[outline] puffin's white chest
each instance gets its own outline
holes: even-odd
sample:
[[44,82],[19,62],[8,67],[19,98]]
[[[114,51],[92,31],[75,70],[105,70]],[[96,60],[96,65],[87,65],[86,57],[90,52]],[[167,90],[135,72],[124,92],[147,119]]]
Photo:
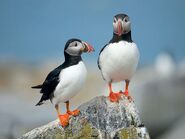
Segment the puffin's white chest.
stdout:
[[138,64],[139,56],[139,52],[137,47],[135,43],[130,43],[125,41],[121,41],[117,43],[112,43],[107,46],[102,52],[100,56],[100,60],[101,70],[104,77],[108,82],[110,81],[114,81],[116,82],[121,81],[126,79],[130,79],[134,73]]
[[84,64],[81,60],[77,65],[74,65],[62,70],[59,77],[60,81],[56,88],[54,92],[54,96],[53,100],[52,100],[54,104],[57,104],[61,102],[65,102],[69,100],[75,95],[79,92],[83,85],[85,81],[87,72]]

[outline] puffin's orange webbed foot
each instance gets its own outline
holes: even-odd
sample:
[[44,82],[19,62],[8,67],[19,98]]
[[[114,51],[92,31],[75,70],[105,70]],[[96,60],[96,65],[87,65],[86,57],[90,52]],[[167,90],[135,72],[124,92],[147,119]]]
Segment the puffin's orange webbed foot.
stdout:
[[121,94],[119,93],[115,93],[111,92],[109,95],[109,98],[111,102],[119,102],[119,100],[121,96]]
[[66,114],[62,115],[58,115],[59,121],[60,119],[60,125],[61,123],[62,127],[66,127],[69,123],[69,114]]
[[77,109],[73,111],[69,111],[67,112],[69,115],[78,116],[80,112],[81,111]]

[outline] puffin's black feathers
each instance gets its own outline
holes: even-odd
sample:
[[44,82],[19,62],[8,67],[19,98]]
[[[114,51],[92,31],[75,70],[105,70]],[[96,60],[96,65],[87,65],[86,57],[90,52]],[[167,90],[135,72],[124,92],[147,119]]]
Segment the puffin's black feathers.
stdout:
[[119,18],[124,19],[124,18],[129,16],[126,14],[121,13],[121,14],[114,15],[116,16],[114,17],[118,19]]
[[116,35],[118,34],[113,33],[113,36],[109,43],[114,43],[124,40],[122,41],[133,42],[132,39],[131,35],[131,31],[127,32],[129,33],[123,34],[120,36]]
[[32,86],[31,88],[35,89],[39,89],[42,88],[42,84],[40,85]]
[[63,66],[61,65],[49,73],[44,82],[42,85],[42,89],[41,87],[40,93],[42,93],[43,94],[40,100],[36,105],[37,106],[43,104],[43,100],[44,101],[52,98],[49,98],[53,95],[52,94],[56,87],[59,82],[59,75],[61,71],[63,68]]

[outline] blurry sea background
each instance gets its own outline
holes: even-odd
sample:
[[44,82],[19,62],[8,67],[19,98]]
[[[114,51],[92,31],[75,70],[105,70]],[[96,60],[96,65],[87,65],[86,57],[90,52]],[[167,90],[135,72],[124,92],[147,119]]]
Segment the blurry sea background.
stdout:
[[[71,38],[79,38],[89,43],[95,48],[95,52],[91,54],[84,54],[83,59],[86,64],[88,72],[87,81],[80,93],[71,100],[72,104],[72,108],[76,108],[81,104],[99,95],[108,95],[107,85],[103,80],[96,64],[99,52],[104,45],[111,39],[113,29],[112,24],[113,20],[113,16],[119,13],[125,13],[129,15],[132,23],[132,37],[135,43],[137,44],[141,54],[138,69],[131,82],[130,87],[130,92],[134,99],[137,105],[143,120],[150,133],[151,137],[155,139],[174,139],[179,138],[181,139],[185,137],[185,58],[185,1],[181,0],[171,0],[165,1],[157,0],[153,1],[143,0],[122,0],[117,1],[111,0],[80,0],[76,1],[70,0],[66,1],[32,0],[0,0],[0,139],[14,139],[33,128],[43,125],[57,118],[56,112],[53,105],[49,101],[44,105],[37,107],[35,105],[39,100],[41,95],[38,90],[32,90],[31,86],[36,85],[43,82],[48,73],[64,61],[63,51],[66,41]],[[124,83],[114,84],[114,90],[124,90]],[[61,104],[61,111],[65,113],[65,105]]]

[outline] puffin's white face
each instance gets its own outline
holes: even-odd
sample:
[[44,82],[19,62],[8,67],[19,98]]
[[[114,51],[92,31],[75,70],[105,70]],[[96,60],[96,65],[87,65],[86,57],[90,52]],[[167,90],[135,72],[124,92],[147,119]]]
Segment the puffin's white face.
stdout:
[[68,46],[65,51],[66,52],[71,55],[76,56],[81,55],[81,49],[84,47],[81,42],[77,41],[72,41],[74,42],[71,42]]
[[126,14],[126,16],[120,15],[116,15],[114,18],[113,25],[115,35],[116,34],[120,36],[123,34],[124,34],[128,33],[131,29],[131,23],[129,18]]
[[86,42],[74,40],[75,41],[72,41],[70,42],[65,50],[65,52],[69,54],[70,55],[74,56],[78,56],[82,54],[82,52],[89,52],[94,51],[93,47],[86,43]]

